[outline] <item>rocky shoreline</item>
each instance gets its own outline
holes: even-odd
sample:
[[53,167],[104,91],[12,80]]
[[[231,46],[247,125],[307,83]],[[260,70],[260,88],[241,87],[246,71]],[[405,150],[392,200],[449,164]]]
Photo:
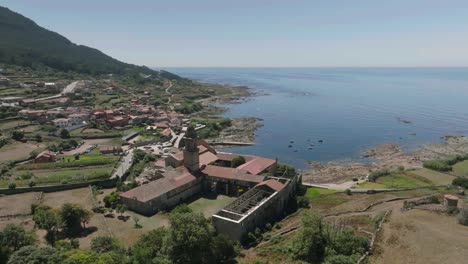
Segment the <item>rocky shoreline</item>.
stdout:
[[[202,104],[204,108],[196,115],[209,117],[210,116],[219,116],[226,112],[228,109],[218,105],[227,104],[239,104],[248,101],[252,97],[256,95],[251,89],[245,86],[226,86],[231,91],[227,95],[215,96],[197,101]],[[254,117],[241,117],[237,118],[231,118],[231,126],[221,131],[219,136],[215,139],[218,141],[227,141],[247,143],[253,143],[255,139],[255,131],[259,128],[263,126],[262,119]],[[224,148],[230,146],[221,146]],[[217,148],[222,148],[218,146]]]
[[382,144],[373,149],[368,150],[363,153],[363,157],[372,159],[372,161],[367,163],[354,160],[341,160],[328,162],[324,163],[309,161],[310,169],[303,172],[303,181],[309,183],[340,183],[351,180],[354,177],[361,177],[365,176],[370,172],[374,170],[385,169],[393,169],[402,166],[408,169],[421,168],[423,161],[435,159],[443,159],[453,155],[468,153],[468,137],[462,136],[444,136],[441,143],[433,143],[425,145],[413,152],[409,153],[405,153],[400,145],[394,143]]

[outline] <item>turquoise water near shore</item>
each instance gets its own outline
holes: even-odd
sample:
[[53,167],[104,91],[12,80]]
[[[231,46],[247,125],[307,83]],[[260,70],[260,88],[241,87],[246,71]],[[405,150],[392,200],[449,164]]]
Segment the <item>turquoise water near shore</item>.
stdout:
[[362,151],[384,143],[392,142],[401,144],[406,150],[410,151],[423,144],[440,141],[442,135],[468,135],[468,68],[171,68],[167,70],[183,76],[205,82],[247,86],[260,95],[240,104],[232,104],[222,105],[229,109],[224,115],[228,117],[254,116],[263,119],[264,126],[256,131],[256,146],[229,148],[229,152],[260,155],[275,158],[301,168],[306,168],[305,160],[326,161],[350,158],[359,159]]

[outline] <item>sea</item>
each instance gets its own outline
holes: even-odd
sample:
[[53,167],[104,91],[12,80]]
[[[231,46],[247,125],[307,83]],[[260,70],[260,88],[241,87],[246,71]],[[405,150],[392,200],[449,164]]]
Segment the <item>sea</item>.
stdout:
[[318,161],[323,162],[349,159],[367,161],[362,156],[363,152],[383,143],[399,143],[405,151],[413,151],[425,144],[440,142],[443,135],[468,135],[468,68],[169,68],[167,70],[182,76],[203,82],[247,86],[257,95],[239,104],[231,104],[221,105],[229,110],[223,116],[228,117],[257,117],[262,119],[263,126],[256,131],[255,146],[236,147],[225,150],[233,153],[259,155],[277,159],[301,169],[307,168],[307,161]]

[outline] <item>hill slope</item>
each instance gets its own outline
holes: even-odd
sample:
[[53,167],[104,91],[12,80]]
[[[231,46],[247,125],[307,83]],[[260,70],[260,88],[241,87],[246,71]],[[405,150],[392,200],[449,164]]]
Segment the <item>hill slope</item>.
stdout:
[[44,65],[48,67],[62,71],[73,71],[88,74],[100,74],[109,73],[120,74],[130,72],[157,75],[160,77],[174,79],[179,77],[170,73],[162,71],[158,72],[143,66],[138,66],[121,62],[107,55],[96,49],[81,45],[76,45],[66,38],[57,33],[48,30],[39,26],[33,21],[0,5],[0,62],[17,65],[26,66]]

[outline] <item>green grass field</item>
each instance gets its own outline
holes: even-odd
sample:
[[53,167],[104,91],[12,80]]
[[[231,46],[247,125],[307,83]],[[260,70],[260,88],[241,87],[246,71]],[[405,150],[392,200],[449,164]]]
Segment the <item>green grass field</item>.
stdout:
[[318,204],[326,206],[334,206],[338,205],[347,201],[339,192],[339,191],[320,188],[312,187],[307,189],[305,196],[309,198],[309,200],[312,206],[314,206],[314,204]]
[[452,166],[453,173],[457,176],[466,177],[468,176],[468,160],[467,160],[460,162]]
[[2,122],[0,124],[0,130],[6,130],[15,128],[16,126],[30,124],[31,122],[23,120],[14,120],[10,121]]
[[370,189],[382,189],[387,188],[391,189],[396,188],[411,188],[428,186],[432,186],[435,184],[427,178],[421,176],[411,172],[406,171],[404,172],[396,172],[391,174],[387,176],[380,177],[374,182],[366,182],[359,185],[359,188]]
[[118,161],[118,157],[113,156],[95,155],[82,155],[77,161],[74,156],[69,156],[63,157],[63,159],[56,162],[46,163],[35,163],[22,165],[17,167],[16,169],[21,171],[30,170],[53,169],[66,168],[84,167],[91,166],[98,166],[102,165],[113,164]]
[[[34,175],[32,179],[37,185],[42,185],[66,183],[70,183],[88,181],[92,180],[105,179],[111,176],[112,170],[113,172],[114,165],[107,165],[105,166],[101,166],[81,168],[72,168],[57,170],[36,170],[32,171],[33,175]],[[23,186],[28,186],[29,179],[25,180],[21,180],[19,176],[25,172],[23,171],[16,171],[14,174],[16,179],[14,181],[18,187]],[[0,180],[0,187],[7,187],[10,182],[13,182],[9,179]]]
[[221,209],[223,208],[234,200],[235,200],[235,198],[222,195],[218,195],[215,199],[210,199],[203,197],[200,198],[196,200],[189,204],[188,205],[194,212],[198,212],[203,213],[205,217],[210,217]]

